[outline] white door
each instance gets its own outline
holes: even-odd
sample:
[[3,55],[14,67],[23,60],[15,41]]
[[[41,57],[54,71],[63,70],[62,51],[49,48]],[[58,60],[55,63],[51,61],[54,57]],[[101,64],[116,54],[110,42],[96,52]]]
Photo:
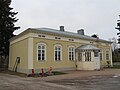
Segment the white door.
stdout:
[[94,69],[100,69],[100,63],[99,52],[94,52]]

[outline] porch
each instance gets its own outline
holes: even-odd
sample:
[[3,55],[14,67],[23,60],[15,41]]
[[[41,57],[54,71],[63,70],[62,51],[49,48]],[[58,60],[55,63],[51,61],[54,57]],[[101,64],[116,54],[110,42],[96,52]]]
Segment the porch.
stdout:
[[77,70],[95,70],[98,69],[96,70],[100,69],[100,58],[99,53],[100,49],[94,46],[90,45],[83,45],[77,48],[76,49],[76,62]]

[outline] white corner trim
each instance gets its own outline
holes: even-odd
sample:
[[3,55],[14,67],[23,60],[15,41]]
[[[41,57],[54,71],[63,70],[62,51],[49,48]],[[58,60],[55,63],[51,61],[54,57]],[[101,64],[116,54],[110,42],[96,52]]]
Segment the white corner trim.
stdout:
[[28,39],[28,69],[33,69],[33,39],[34,38],[30,37]]
[[30,37],[33,37],[34,33],[30,33],[26,34],[12,41],[10,41],[10,45],[11,45],[20,41]]

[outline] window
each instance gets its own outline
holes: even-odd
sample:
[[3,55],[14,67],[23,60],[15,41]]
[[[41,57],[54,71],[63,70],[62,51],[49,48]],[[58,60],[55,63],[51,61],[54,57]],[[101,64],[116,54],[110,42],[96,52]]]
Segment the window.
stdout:
[[69,47],[69,52],[68,50],[69,54],[68,57],[69,55],[69,60],[72,61],[74,60],[75,48],[73,47]]
[[109,60],[109,49],[106,49],[106,60]]
[[45,35],[38,35],[38,37],[46,38],[45,37]]
[[82,52],[78,52],[78,61],[82,61]]
[[69,41],[74,41],[74,39],[69,39]]
[[62,38],[58,37],[55,37],[55,39],[60,40]]
[[91,52],[85,52],[85,61],[91,61]]
[[62,55],[61,51],[62,53],[62,49],[61,45],[55,45],[55,46],[54,50],[55,48],[54,53],[55,53],[54,56],[55,54],[54,58],[57,62],[58,61],[62,60]]
[[98,57],[98,51],[95,51],[94,53],[94,57]]
[[44,43],[40,43],[39,45],[38,43],[37,49],[37,53],[38,51],[37,56],[38,61],[44,61],[46,58],[46,45]]
[[102,62],[102,49],[100,49],[100,59]]
[[90,42],[92,44],[95,42]]

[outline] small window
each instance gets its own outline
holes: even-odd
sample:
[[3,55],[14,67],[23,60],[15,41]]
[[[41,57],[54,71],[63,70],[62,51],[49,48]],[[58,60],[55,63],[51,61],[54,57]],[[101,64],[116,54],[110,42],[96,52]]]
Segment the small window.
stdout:
[[78,61],[82,61],[82,52],[78,52]]
[[55,39],[60,40],[62,38],[58,37],[55,37]]
[[91,52],[87,52],[86,50],[85,55],[85,61],[91,61]]
[[45,38],[45,35],[38,35],[38,37],[41,37]]
[[42,43],[40,44],[38,44],[37,49],[37,53],[38,51],[37,56],[38,61],[44,61],[46,58],[46,45]]
[[109,57],[109,49],[106,49],[106,60],[107,60],[111,59]]
[[102,62],[102,49],[101,48],[99,53],[100,55],[100,59]]
[[69,39],[69,41],[74,41],[74,39]]
[[90,42],[92,44],[95,42]]
[[74,60],[75,48],[73,47],[69,47],[68,51],[69,49],[68,53],[69,51],[69,60],[72,61]]
[[94,53],[94,57],[98,57],[98,52],[95,51]]
[[61,45],[57,45],[54,47],[54,51],[55,55],[54,53],[54,58],[57,62],[58,61],[62,60],[62,49]]

